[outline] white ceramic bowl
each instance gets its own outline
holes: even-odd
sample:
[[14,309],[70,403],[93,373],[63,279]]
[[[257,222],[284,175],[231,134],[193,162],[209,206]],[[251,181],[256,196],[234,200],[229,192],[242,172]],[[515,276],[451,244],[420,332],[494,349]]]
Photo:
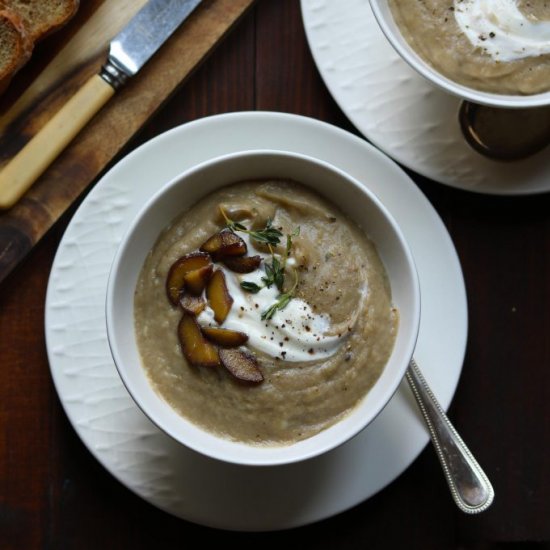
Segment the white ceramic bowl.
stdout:
[[414,69],[421,75],[439,87],[452,94],[472,102],[495,107],[510,108],[525,108],[538,107],[550,105],[550,91],[544,93],[531,95],[504,95],[480,91],[455,82],[437,71],[417,54],[402,35],[393,17],[387,0],[369,0],[376,19],[381,29],[391,44],[400,56]]
[[[324,453],[350,439],[371,422],[390,400],[403,377],[415,345],[419,326],[420,310],[419,282],[411,253],[400,230],[387,210],[367,188],[335,167],[321,161],[301,155],[274,151],[251,151],[233,154],[208,161],[186,172],[168,184],[149,200],[133,221],[116,254],[108,282],[106,312],[108,338],[115,364],[126,387],[139,407],[158,427],[179,442],[205,455],[231,463],[251,465],[276,465],[295,462]],[[152,388],[141,365],[134,332],[134,293],[138,276],[147,255],[163,229],[175,218],[207,194],[227,184],[245,180],[272,177],[293,179],[311,187],[339,206],[341,210],[358,223],[373,240],[385,265],[391,283],[393,303],[400,309],[400,324],[393,352],[382,374],[367,396],[352,413],[335,425],[310,438],[291,445],[278,447],[259,447],[226,440],[204,430],[177,414]]]

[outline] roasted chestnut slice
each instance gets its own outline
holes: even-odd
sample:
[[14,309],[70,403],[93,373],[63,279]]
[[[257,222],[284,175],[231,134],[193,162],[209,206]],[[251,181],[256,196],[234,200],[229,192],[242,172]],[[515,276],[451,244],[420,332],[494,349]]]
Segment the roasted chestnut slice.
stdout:
[[185,291],[190,293],[196,296],[200,295],[203,291],[213,271],[213,265],[210,264],[195,270],[187,272],[184,276]]
[[223,262],[231,271],[239,273],[249,273],[255,271],[260,265],[262,260],[261,256],[257,255],[255,256],[227,257],[223,259]]
[[222,324],[229,312],[233,303],[233,299],[229,294],[226,283],[224,273],[220,270],[216,270],[211,277],[206,288],[206,294],[210,306],[214,312],[214,318],[218,324]]
[[206,307],[206,299],[202,296],[195,296],[191,294],[185,292],[180,295],[179,305],[180,305],[184,312],[194,316],[198,316]]
[[248,335],[242,332],[229,329],[213,327],[202,327],[202,332],[210,341],[223,347],[237,347],[245,343],[248,339]]
[[185,286],[185,277],[189,272],[197,270],[207,266],[211,264],[211,259],[208,253],[202,252],[193,252],[183,256],[174,262],[169,271],[166,281],[166,290],[168,298],[173,305],[178,305],[180,295]]
[[199,325],[195,318],[185,312],[178,326],[178,334],[182,351],[189,363],[195,366],[214,367],[220,365],[220,360],[217,347],[208,341],[203,335]]
[[257,383],[263,382],[264,378],[258,366],[256,358],[248,351],[240,349],[219,349],[219,357],[223,366],[236,378],[242,381]]
[[243,256],[247,251],[247,246],[244,240],[232,231],[228,229],[224,229],[210,237],[200,248],[200,250],[209,254],[215,259],[238,256]]

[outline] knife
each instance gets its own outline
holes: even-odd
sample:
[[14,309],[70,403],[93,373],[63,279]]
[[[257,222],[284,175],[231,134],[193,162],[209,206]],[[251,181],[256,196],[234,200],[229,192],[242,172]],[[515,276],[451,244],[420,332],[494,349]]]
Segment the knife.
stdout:
[[193,11],[202,0],[149,0],[110,43],[108,58],[100,72],[89,79],[79,90],[50,120],[8,163],[0,173],[0,209],[11,208],[89,121],[127,80],[136,74]]

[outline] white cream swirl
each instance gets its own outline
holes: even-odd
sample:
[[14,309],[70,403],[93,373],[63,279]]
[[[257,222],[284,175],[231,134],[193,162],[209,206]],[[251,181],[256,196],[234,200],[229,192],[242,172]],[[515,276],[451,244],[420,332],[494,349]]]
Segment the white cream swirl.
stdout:
[[550,53],[550,21],[541,21],[527,16],[519,9],[517,0],[454,0],[454,13],[457,24],[473,46],[478,47],[491,56],[495,61],[508,62],[530,57],[535,57]]
[[[264,259],[261,267],[253,273],[240,275],[218,265],[224,272],[229,293],[234,301],[228,316],[223,323],[222,327],[243,332],[249,336],[248,345],[252,348],[263,352],[280,360],[293,362],[314,360],[329,357],[337,351],[347,334],[331,334],[331,319],[329,315],[315,313],[309,304],[298,298],[293,298],[283,310],[278,310],[270,320],[261,320],[261,313],[274,303],[280,293],[274,285],[269,288],[264,288],[257,294],[247,293],[241,289],[240,282],[244,280],[263,286],[261,278],[265,276],[264,265],[269,256],[252,249],[250,241],[246,236],[240,235],[246,240],[250,255],[260,254]],[[198,317],[198,322],[203,326],[217,326],[212,309],[208,306]],[[366,294],[366,289],[359,289],[359,298],[361,302]],[[290,257],[289,266],[294,262]]]

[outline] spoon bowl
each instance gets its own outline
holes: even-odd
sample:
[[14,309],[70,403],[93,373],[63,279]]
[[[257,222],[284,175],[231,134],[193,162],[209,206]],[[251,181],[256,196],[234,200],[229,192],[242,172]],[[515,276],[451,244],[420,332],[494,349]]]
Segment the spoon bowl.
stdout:
[[550,108],[524,109],[503,109],[479,105],[463,100],[459,112],[459,121],[462,132],[468,144],[479,153],[492,159],[503,161],[517,161],[533,155],[546,148],[550,143]]

